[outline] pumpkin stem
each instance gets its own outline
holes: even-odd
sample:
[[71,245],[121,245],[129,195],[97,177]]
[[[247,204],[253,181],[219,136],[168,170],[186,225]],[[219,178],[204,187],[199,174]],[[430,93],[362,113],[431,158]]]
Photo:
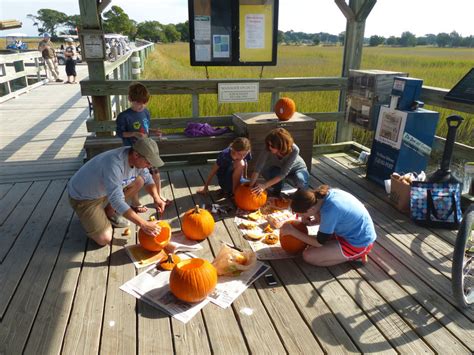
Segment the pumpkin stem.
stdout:
[[172,255],[174,254],[171,253],[167,254],[167,258],[166,262],[169,263],[174,263],[174,261],[172,257]]
[[195,213],[198,213],[199,215],[199,205],[195,205]]

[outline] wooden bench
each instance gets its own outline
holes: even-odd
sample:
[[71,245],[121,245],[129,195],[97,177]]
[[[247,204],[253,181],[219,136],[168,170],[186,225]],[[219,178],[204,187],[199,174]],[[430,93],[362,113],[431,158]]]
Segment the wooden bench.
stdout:
[[[203,119],[197,118],[155,119],[151,119],[151,128],[158,128],[164,132],[163,137],[152,137],[157,141],[160,151],[160,155],[164,161],[187,161],[191,163],[202,163],[207,161],[207,159],[215,158],[219,152],[228,146],[237,135],[233,132],[231,132],[216,136],[196,137],[188,137],[184,135],[184,130],[188,122],[203,123],[208,123],[214,127],[232,127],[232,116],[222,116]],[[115,128],[115,121],[101,121],[89,120],[87,124],[88,131],[100,134],[87,137],[85,142],[86,160],[102,152],[122,146],[122,140],[118,137],[111,135]]]

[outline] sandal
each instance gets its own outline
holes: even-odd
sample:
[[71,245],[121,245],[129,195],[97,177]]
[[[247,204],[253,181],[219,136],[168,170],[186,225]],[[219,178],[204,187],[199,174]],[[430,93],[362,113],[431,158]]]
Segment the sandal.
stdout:
[[136,213],[144,213],[148,211],[148,208],[146,206],[140,205],[138,206],[130,206],[132,210]]

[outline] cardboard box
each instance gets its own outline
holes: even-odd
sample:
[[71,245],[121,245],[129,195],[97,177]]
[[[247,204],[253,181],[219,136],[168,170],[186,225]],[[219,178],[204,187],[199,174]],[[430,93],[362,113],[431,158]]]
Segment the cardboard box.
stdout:
[[411,185],[405,180],[397,176],[391,176],[391,181],[390,200],[395,207],[400,211],[404,213],[409,213],[410,209],[410,197]]

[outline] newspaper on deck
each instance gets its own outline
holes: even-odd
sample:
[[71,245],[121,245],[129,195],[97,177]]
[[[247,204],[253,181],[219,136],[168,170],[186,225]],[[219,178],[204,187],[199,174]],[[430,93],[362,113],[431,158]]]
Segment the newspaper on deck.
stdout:
[[258,260],[252,268],[243,272],[238,276],[219,276],[215,290],[207,297],[211,302],[223,308],[227,308],[255,281],[267,271],[271,267],[259,261]]
[[[170,271],[162,271],[157,269],[154,264],[146,270],[133,278],[119,288],[137,298],[142,300],[155,307],[160,309],[181,322],[186,323],[194,317],[203,307],[209,303],[208,298],[198,303],[190,303],[181,301],[172,294],[169,287],[169,281]],[[191,257],[189,254],[179,254],[184,259]]]
[[187,239],[182,232],[177,233],[173,233],[171,240],[164,250],[157,252],[147,251],[138,244],[127,246],[125,248],[127,254],[137,269],[145,267],[160,262],[169,253],[173,253],[189,251],[197,251],[204,248],[198,242]]

